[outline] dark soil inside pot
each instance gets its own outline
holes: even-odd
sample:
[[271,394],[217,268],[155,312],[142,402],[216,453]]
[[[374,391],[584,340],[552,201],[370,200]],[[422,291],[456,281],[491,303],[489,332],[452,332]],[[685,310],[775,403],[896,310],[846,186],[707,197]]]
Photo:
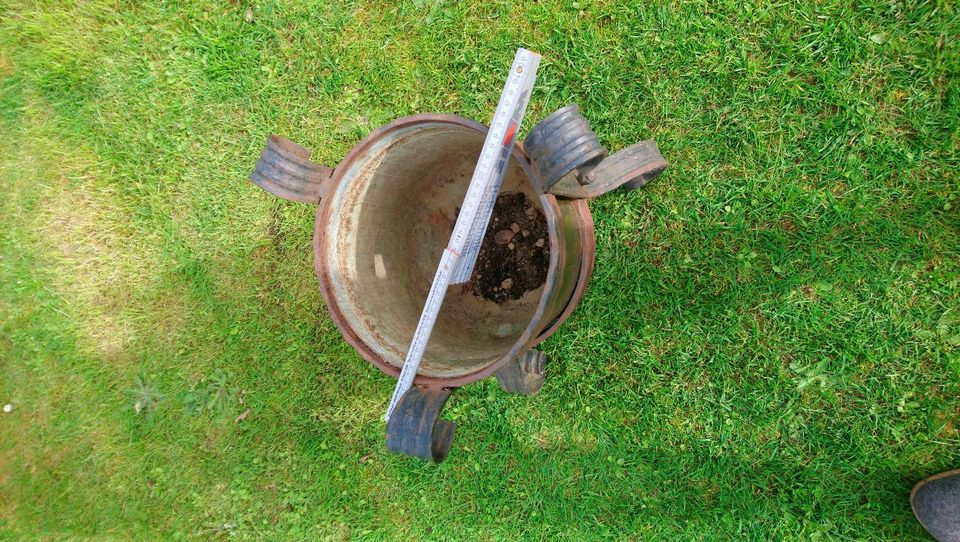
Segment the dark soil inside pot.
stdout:
[[470,286],[474,295],[501,304],[509,300],[519,299],[526,293],[543,285],[546,279],[550,260],[550,245],[546,219],[542,211],[521,192],[500,194],[495,204],[470,281]]

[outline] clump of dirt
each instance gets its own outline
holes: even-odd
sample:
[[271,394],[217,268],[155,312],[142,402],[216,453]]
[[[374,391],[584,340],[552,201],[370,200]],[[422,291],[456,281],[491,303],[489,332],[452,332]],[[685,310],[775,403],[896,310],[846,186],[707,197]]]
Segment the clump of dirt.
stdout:
[[522,192],[499,194],[484,237],[470,281],[473,294],[499,304],[512,300],[520,299],[524,294],[543,285],[546,279],[550,258],[550,246],[545,215]]

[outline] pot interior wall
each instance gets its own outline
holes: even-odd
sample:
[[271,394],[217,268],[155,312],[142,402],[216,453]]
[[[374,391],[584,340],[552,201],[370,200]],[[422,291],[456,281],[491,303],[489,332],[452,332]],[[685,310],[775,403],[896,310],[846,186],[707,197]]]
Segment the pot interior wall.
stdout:
[[[322,262],[330,276],[330,288],[347,323],[376,354],[394,366],[401,367],[441,256],[449,238],[484,140],[484,134],[456,124],[433,122],[390,131],[349,165],[329,203],[331,212],[326,228],[327,262]],[[527,292],[522,298],[498,304],[474,295],[458,284],[449,289],[418,373],[443,379],[469,374],[492,364],[508,352],[530,324],[545,287]],[[549,225],[556,221],[551,212],[544,208],[520,166],[512,158],[500,192],[522,192],[546,215]]]

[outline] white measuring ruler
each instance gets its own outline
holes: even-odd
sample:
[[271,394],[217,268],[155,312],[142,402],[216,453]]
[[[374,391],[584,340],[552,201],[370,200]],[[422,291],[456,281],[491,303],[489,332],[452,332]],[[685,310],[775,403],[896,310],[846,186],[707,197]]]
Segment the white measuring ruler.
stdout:
[[488,223],[514,146],[516,135],[525,112],[541,56],[521,47],[517,52],[483,146],[449,242],[442,254],[439,266],[428,295],[385,417],[387,422],[401,397],[411,388],[449,285],[469,280]]

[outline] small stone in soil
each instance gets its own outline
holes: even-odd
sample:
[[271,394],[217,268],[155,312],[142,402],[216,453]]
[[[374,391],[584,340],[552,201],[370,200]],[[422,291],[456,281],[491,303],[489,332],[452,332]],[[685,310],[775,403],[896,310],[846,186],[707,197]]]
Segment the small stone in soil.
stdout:
[[513,279],[508,277],[502,281],[500,286],[501,288],[506,290],[511,288],[513,284]]
[[515,233],[520,231],[520,227],[518,224],[514,223],[513,222],[510,226],[510,229]]
[[512,243],[509,243],[507,247],[509,250],[513,250],[515,248],[515,244],[511,242]]
[[516,234],[512,230],[507,229],[496,232],[495,239],[496,243],[501,245],[509,243],[513,238]]
[[543,247],[545,243],[545,241],[542,237],[541,239],[539,239],[535,242],[535,246],[539,247]]
[[532,218],[534,215],[536,211],[535,208],[531,207],[528,207],[525,211],[525,213],[527,216]]
[[529,230],[522,230],[521,233],[522,236],[525,237],[529,236],[530,233]]

